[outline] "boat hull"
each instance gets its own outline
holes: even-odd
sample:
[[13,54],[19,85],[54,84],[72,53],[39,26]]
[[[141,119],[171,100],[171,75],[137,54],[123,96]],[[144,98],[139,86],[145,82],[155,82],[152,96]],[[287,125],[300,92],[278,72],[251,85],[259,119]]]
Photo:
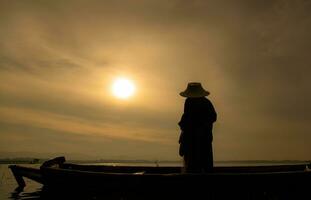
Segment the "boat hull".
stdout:
[[116,167],[110,166],[79,165],[67,163],[60,163],[56,163],[52,162],[43,164],[40,169],[29,168],[15,165],[10,167],[20,187],[24,187],[26,185],[20,180],[24,177],[28,178],[43,184],[45,189],[56,192],[73,194],[77,192],[87,194],[102,194],[106,195],[115,194],[129,196],[139,194],[144,196],[152,194],[157,196],[161,195],[188,196],[193,194],[212,195],[220,196],[223,195],[231,195],[236,193],[246,195],[270,193],[288,195],[294,194],[295,196],[308,193],[308,184],[311,179],[311,171],[306,170],[306,165],[261,166],[247,167],[215,167],[213,173],[203,173],[199,174],[181,173],[181,167],[145,167],[141,166],[137,167],[123,166]]
[[62,185],[67,187],[80,188],[85,188],[105,190],[118,190],[121,188],[131,190],[138,188],[146,190],[151,190],[154,188],[159,188],[162,190],[175,186],[180,189],[199,188],[203,187],[214,188],[232,188],[236,186],[246,188],[250,187],[277,188],[293,187],[304,183],[311,180],[311,172],[298,171],[292,172],[269,172],[247,173],[216,173],[194,174],[184,174],[180,173],[172,174],[153,174],[131,173],[114,173],[82,171],[78,171],[65,169],[49,168],[41,170],[45,185],[52,187],[58,187]]

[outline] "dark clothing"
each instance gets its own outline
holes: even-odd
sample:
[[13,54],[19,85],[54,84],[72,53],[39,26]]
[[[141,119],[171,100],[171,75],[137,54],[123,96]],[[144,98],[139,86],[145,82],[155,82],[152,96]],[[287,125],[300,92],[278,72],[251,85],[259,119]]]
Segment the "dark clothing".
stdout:
[[212,104],[208,99],[204,97],[198,98],[187,98],[185,102],[184,108],[184,112],[179,123],[178,123],[182,131],[179,142],[180,146],[179,154],[184,157],[185,166],[186,172],[208,172],[212,171],[213,167],[213,160],[212,143],[213,137],[212,132],[213,124],[217,119],[217,115],[215,110]]

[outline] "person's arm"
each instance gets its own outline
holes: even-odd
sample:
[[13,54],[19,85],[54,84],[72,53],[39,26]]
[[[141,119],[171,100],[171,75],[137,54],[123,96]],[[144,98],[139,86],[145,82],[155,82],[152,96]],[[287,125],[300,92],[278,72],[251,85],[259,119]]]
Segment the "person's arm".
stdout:
[[188,122],[187,117],[188,119],[187,115],[189,115],[186,113],[189,113],[189,101],[187,98],[184,104],[184,112],[181,118],[181,119],[178,124],[180,126],[181,130],[185,131],[185,130],[187,126]]
[[210,100],[209,102],[209,119],[211,122],[215,122],[217,119],[217,114],[215,109],[212,103],[211,102]]
[[184,131],[186,128],[186,123],[187,125],[186,118],[185,114],[183,114],[181,118],[181,119],[178,124],[180,128],[180,129]]

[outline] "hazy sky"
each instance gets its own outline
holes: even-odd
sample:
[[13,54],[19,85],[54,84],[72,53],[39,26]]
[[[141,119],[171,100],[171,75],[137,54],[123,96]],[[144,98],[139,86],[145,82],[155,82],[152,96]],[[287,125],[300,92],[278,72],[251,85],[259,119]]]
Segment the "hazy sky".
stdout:
[[[110,158],[179,160],[178,151],[179,128],[177,124],[182,113],[184,100],[179,94],[189,81],[199,81],[211,93],[209,97],[219,116],[214,129],[214,160],[279,159],[311,159],[311,67],[311,2],[302,0],[248,1],[193,0],[153,1],[134,0],[122,1],[117,0],[105,1],[47,1],[31,0],[23,1],[1,0],[0,9],[0,152],[38,152],[48,155],[55,154],[83,158]],[[131,98],[123,101],[115,98],[110,89],[114,79],[120,76],[127,77],[137,85],[136,94]]]

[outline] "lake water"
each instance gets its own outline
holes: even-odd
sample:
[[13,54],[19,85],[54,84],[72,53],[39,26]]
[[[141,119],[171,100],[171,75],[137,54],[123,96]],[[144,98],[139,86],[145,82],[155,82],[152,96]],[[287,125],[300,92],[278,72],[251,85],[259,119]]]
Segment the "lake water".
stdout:
[[[0,198],[1,200],[12,199],[28,199],[29,195],[34,197],[35,192],[39,191],[42,187],[42,185],[33,181],[26,179],[25,180],[27,186],[24,191],[19,194],[15,193],[14,192],[14,191],[17,186],[17,184],[13,175],[8,167],[10,165],[4,164],[0,164]],[[22,164],[25,166],[38,167],[39,169],[40,164],[31,164],[33,165],[27,164]]]
[[[8,164],[0,164],[0,200],[17,199],[23,200],[26,199],[55,199],[53,198],[49,198],[49,194],[42,196],[42,185],[31,180],[25,179],[26,185],[23,191],[15,191],[17,184],[13,175],[8,167]],[[137,166],[141,165],[148,166],[180,166],[183,164],[180,162],[174,162],[170,163],[165,163],[104,163],[111,165],[132,165]],[[246,165],[262,165],[285,164],[289,164],[284,162],[280,163],[264,162],[259,163],[253,162],[248,163],[246,162],[241,163],[237,162],[231,162],[233,163],[228,162],[218,163],[216,161],[215,166],[223,166]],[[39,168],[41,164],[20,164],[20,165]],[[95,196],[88,199],[97,199]],[[94,164],[98,165],[101,163],[96,163]],[[290,164],[295,164],[291,162]],[[93,163],[88,163],[91,164]],[[72,199],[74,198],[69,198]]]

